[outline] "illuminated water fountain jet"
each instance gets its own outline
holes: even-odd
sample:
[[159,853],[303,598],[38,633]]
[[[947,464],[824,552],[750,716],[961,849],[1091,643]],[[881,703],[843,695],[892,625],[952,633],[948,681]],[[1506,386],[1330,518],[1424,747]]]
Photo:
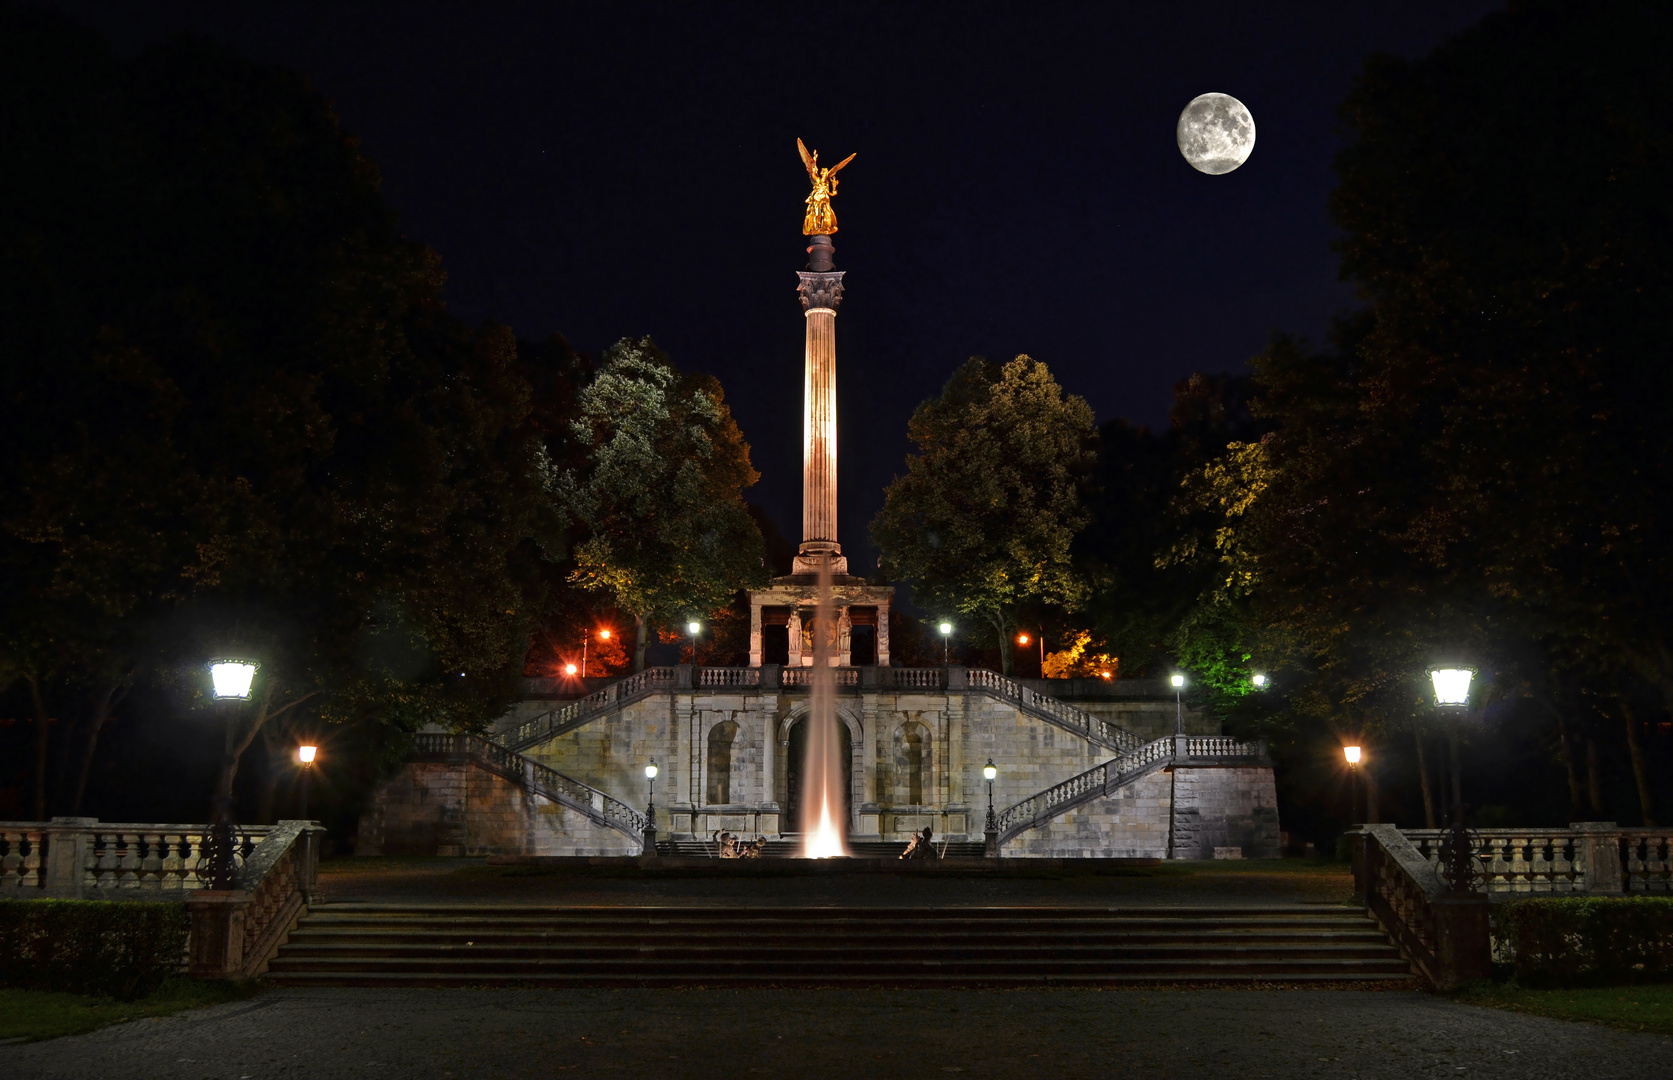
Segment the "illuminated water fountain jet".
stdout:
[[847,813],[844,764],[841,758],[835,711],[835,671],[832,645],[836,634],[830,559],[819,560],[818,603],[813,635],[814,653],[810,677],[811,705],[809,714],[804,767],[805,789],[803,816],[803,856],[811,859],[848,856],[845,843]]

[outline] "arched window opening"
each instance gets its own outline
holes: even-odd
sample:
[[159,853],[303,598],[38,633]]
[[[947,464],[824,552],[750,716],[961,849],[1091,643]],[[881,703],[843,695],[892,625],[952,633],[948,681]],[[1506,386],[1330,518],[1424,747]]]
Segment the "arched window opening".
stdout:
[[727,720],[715,725],[708,734],[706,802],[710,805],[722,805],[731,803],[731,779],[733,747],[738,730],[737,722]]

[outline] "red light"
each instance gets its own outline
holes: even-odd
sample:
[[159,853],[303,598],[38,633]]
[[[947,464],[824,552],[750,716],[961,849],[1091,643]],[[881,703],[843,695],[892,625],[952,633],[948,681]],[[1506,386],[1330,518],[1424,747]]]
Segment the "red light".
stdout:
[[1112,672],[1105,670],[1100,673],[1101,677],[1102,678],[1107,680],[1112,678]]
[[572,676],[576,675],[578,670],[577,665],[570,663],[565,666],[565,675]]
[[1025,634],[1020,634],[1017,639],[1019,644],[1026,645],[1029,643],[1029,637]]
[[602,629],[598,632],[601,639],[609,639],[611,636],[611,631],[608,629]]

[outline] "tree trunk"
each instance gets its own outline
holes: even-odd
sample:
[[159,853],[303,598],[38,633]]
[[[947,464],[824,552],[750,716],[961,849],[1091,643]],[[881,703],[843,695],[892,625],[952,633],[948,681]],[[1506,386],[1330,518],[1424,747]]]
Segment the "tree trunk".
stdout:
[[646,626],[644,614],[635,614],[635,621],[636,630],[632,672],[636,674],[643,671],[645,664],[646,638]]
[[1640,740],[1636,717],[1629,703],[1623,699],[1618,702],[1625,723],[1627,742],[1641,807],[1642,825],[1647,828],[1657,827],[1654,797]]
[[1009,629],[1001,615],[991,620],[997,631],[1002,674],[1008,677],[1014,677],[1014,659]]
[[119,683],[113,683],[104,693],[95,707],[79,766],[70,809],[71,814],[80,815],[99,736],[115,707],[126,696],[127,688]]
[[1424,742],[1421,729],[1414,725],[1413,731],[1417,757],[1416,758],[1425,817],[1425,827],[1429,829],[1437,828],[1434,799],[1426,760]]
[[1587,748],[1587,775],[1589,802],[1594,819],[1601,819],[1605,813],[1600,774],[1599,756],[1595,738],[1588,734],[1586,742]]
[[50,721],[38,682],[34,676],[26,676],[30,690],[32,704],[35,712],[36,734],[36,750],[33,812],[35,821],[44,822],[48,820],[47,773],[50,727]]
[[1565,766],[1570,797],[1571,813],[1571,820],[1578,820],[1583,813],[1583,786],[1567,732],[1565,718],[1561,709],[1551,706],[1555,716],[1560,749],[1560,755]]

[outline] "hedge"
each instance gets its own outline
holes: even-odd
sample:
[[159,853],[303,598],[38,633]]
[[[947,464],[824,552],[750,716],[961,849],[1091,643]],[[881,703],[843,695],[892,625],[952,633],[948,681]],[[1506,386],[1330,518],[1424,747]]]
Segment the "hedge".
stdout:
[[1495,937],[1501,957],[1513,963],[1518,980],[1531,985],[1574,985],[1656,981],[1673,978],[1673,897],[1569,897],[1516,899],[1500,905],[1495,912]]
[[181,969],[191,924],[184,904],[172,902],[0,899],[0,985],[71,992],[131,1000],[153,992],[165,977]]

